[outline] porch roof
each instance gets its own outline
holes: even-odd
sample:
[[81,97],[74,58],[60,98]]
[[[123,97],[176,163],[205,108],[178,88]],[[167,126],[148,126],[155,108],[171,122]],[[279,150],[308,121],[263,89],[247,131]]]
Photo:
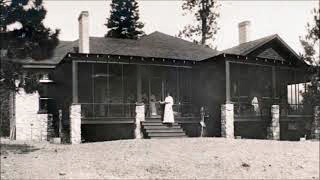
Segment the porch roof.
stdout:
[[[270,57],[270,53],[261,54],[257,55],[255,54],[258,49],[269,43],[274,42],[276,42],[281,49],[281,51],[285,52],[286,56],[293,58],[300,63],[306,65],[306,64],[303,60],[286,42],[277,34],[273,34],[273,35],[268,36],[241,44],[225,50],[219,52],[218,54],[230,54],[244,56],[256,56],[262,58],[267,58],[273,57],[271,58],[276,58],[276,57],[272,55]],[[277,60],[284,60],[281,58]]]
[[241,44],[224,50],[219,52],[219,54],[231,54],[244,56],[248,54],[258,47],[259,47],[264,44],[270,41],[276,37],[277,35],[275,34],[273,35],[267,36],[262,38],[251,41],[244,43]]

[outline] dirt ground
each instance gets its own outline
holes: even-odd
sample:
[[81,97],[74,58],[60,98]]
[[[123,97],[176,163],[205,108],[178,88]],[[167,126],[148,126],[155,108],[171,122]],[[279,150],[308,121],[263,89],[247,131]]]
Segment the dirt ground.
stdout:
[[125,140],[75,145],[59,145],[47,143],[25,142],[10,141],[6,139],[1,139],[1,179],[72,179],[76,178],[87,179],[122,179],[126,178],[137,179],[250,179],[319,179],[319,142],[295,142],[260,140],[246,140],[242,139],[230,140],[219,138],[186,138],[182,139],[138,140]]

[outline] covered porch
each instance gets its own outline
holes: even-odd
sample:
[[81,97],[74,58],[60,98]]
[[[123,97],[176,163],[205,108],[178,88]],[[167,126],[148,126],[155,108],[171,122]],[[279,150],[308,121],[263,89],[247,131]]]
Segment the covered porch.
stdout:
[[144,104],[145,108],[145,115],[146,119],[151,118],[161,118],[163,106],[158,103],[163,100],[169,91],[174,100],[174,106],[173,106],[175,118],[177,122],[186,123],[199,122],[199,108],[194,106],[192,102],[192,70],[191,66],[175,66],[163,65],[135,64],[123,63],[119,62],[115,63],[82,61],[73,61],[73,71],[72,87],[73,104],[81,104],[81,124],[130,124],[134,123],[136,112],[135,112],[137,104]]
[[280,62],[259,63],[246,62],[226,61],[226,102],[234,105],[235,136],[240,136],[246,138],[256,138],[263,139],[267,138],[267,128],[271,125],[272,115],[271,110],[273,105],[279,105],[281,136],[280,134],[281,139],[298,139],[305,134],[308,130],[306,126],[312,119],[312,111],[303,105],[303,93],[305,93],[307,89],[309,77],[305,69],[287,65],[285,66]]

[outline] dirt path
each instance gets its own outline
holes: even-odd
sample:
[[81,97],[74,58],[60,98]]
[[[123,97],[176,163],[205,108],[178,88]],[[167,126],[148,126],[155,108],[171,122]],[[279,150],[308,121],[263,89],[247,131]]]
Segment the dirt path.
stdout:
[[246,179],[250,178],[259,179],[288,179],[292,178],[297,179],[319,179],[319,142],[294,142],[255,140],[228,140],[220,138],[187,138],[183,139],[151,140],[127,140],[85,144],[77,145],[57,145],[46,143],[30,143],[10,141],[2,139],[1,146],[1,179],[24,179],[28,178],[47,179],[71,179],[69,178],[94,179],[102,178],[106,179],[125,178],[153,179],[160,178],[171,179],[175,178],[184,179],[206,179],[229,178]]

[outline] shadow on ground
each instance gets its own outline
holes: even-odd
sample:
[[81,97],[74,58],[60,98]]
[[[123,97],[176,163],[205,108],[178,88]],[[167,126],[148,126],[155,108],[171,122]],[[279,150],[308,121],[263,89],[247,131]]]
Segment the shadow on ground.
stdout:
[[10,151],[10,153],[19,154],[25,154],[39,150],[41,149],[37,148],[34,148],[36,147],[25,144],[11,144],[1,143],[0,145],[1,155],[4,155],[9,153]]

